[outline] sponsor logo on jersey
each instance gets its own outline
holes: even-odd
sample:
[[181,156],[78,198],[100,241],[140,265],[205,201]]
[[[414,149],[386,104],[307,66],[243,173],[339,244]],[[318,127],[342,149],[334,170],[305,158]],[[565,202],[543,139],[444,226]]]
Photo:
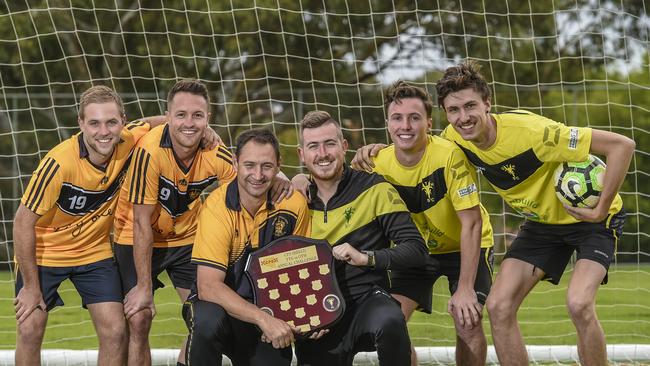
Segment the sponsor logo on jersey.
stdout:
[[462,188],[457,191],[459,196],[460,197],[464,197],[469,195],[475,192],[477,192],[477,188],[474,182],[468,186]]
[[570,137],[569,141],[568,148],[574,150],[577,148],[578,140],[578,129],[576,128],[571,128],[570,131]]

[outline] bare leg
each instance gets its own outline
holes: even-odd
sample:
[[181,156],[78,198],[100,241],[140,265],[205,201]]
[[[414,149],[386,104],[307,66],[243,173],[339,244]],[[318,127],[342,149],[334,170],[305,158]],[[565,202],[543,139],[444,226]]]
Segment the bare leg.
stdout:
[[[191,290],[187,289],[181,288],[176,288],[176,290],[183,305],[189,296]],[[177,361],[182,364],[185,364],[185,354],[187,343],[188,338],[186,337],[181,346],[179,355]]]
[[22,324],[17,325],[16,345],[15,356],[15,364],[18,366],[36,366],[40,365],[40,353],[48,317],[48,313],[40,309],[35,309]]
[[459,319],[458,319],[452,314],[457,334],[456,341],[456,365],[467,365],[471,366],[476,365],[480,366],[485,365],[487,353],[487,344],[486,337],[483,330],[482,321],[476,326],[470,329],[462,327]]
[[[414,311],[417,307],[417,303],[409,298],[402,295],[392,294],[393,298],[399,301],[401,305],[400,304],[401,309],[406,321],[408,322]],[[417,366],[418,364],[417,358],[417,354],[411,341],[411,366]]]
[[101,303],[90,304],[87,306],[91,316],[99,341],[98,366],[111,365],[125,365],[127,357],[127,338],[126,334],[127,330],[126,324],[124,316],[123,304],[118,302],[105,302]]
[[577,330],[578,342],[578,351],[580,359],[582,365],[607,365],[607,352],[604,332],[598,320],[595,309],[595,299],[598,288],[606,273],[605,268],[597,262],[585,259],[577,260],[574,272],[570,281],[567,293],[567,307],[571,318]]
[[543,276],[544,272],[530,264],[514,258],[507,258],[502,264],[486,302],[486,306],[488,311],[494,343],[499,361],[501,365],[510,366],[528,366],[528,358],[517,320],[517,312],[525,297]]
[[128,320],[128,329],[129,333],[128,344],[128,365],[134,366],[141,365],[151,365],[151,354],[149,341],[149,337],[152,321],[152,315],[150,309],[143,309],[131,316]]

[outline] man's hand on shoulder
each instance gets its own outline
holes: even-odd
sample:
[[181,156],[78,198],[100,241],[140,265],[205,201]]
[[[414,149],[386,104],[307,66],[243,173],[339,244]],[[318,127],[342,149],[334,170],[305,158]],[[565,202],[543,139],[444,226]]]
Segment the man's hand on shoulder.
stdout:
[[155,316],[156,312],[155,305],[153,301],[153,294],[151,289],[144,286],[135,285],[126,295],[124,301],[124,309],[125,315],[127,319],[131,317],[138,312],[145,309],[150,309],[152,318]]
[[34,310],[39,309],[42,311],[46,311],[46,305],[43,299],[42,294],[39,288],[29,288],[24,286],[19,292],[14,301],[17,322],[19,324],[26,320]]
[[208,149],[212,149],[224,144],[220,136],[213,129],[208,127],[209,128],[206,128],[202,137],[201,144],[203,146]]
[[380,150],[388,146],[385,144],[369,144],[358,149],[354,157],[351,162],[352,169],[359,170],[370,172],[373,172],[375,165],[372,158],[376,157]]

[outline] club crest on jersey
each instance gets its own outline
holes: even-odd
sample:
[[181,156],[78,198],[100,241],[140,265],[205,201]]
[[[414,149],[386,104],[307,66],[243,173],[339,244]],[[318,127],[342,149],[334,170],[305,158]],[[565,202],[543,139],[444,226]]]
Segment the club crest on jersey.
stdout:
[[193,201],[194,200],[200,195],[202,191],[199,189],[190,189],[188,192],[190,199],[191,200]]
[[501,170],[509,174],[513,180],[519,180],[519,178],[516,174],[515,169],[516,169],[514,164],[506,164],[508,165],[501,166]]
[[183,180],[182,178],[179,182],[179,185],[184,186],[186,186],[188,184],[187,180],[183,178]]
[[433,200],[433,196],[432,196],[434,188],[433,183],[434,182],[428,181],[424,182],[423,180],[422,185],[422,190],[427,198],[427,202],[432,202]]
[[279,216],[275,219],[273,226],[274,224],[274,227],[273,236],[277,238],[286,235],[287,233],[288,222],[286,218]]
[[346,223],[346,225],[348,225],[352,217],[355,212],[355,208],[349,207],[344,212],[344,216]]

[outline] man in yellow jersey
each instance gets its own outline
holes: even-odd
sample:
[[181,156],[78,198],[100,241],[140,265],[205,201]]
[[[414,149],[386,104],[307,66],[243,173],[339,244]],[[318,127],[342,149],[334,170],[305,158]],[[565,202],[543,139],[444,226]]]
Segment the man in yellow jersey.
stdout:
[[[230,152],[223,146],[203,147],[202,136],[208,131],[209,111],[208,91],[204,84],[195,80],[184,80],[176,83],[168,93],[168,110],[165,116],[168,123],[154,129],[141,140],[136,147],[132,163],[121,191],[115,217],[114,250],[121,277],[125,312],[129,325],[128,365],[145,365],[151,363],[148,336],[155,310],[152,292],[164,285],[156,278],[162,271],[166,270],[183,303],[186,299],[195,277],[195,266],[190,263],[190,255],[196,227],[196,220],[201,203],[199,197],[203,190],[215,182],[223,183],[231,181],[235,177]],[[179,360],[184,359],[182,351]]]
[[53,148],[40,163],[29,182],[15,217],[13,231],[17,271],[15,307],[17,323],[17,337],[15,359],[16,365],[40,365],[40,351],[49,311],[64,304],[57,291],[61,282],[70,278],[82,299],[82,305],[89,310],[99,339],[98,365],[123,365],[126,361],[126,334],[119,275],[113,259],[109,238],[119,189],[126,173],[134,145],[150,128],[150,122],[141,121],[125,125],[126,118],[121,98],[107,86],[94,86],[81,95],[78,120],[81,132]]
[[[548,280],[557,285],[572,254],[577,252],[577,260],[568,286],[566,302],[569,314],[577,330],[579,359],[583,365],[607,365],[605,337],[595,312],[595,299],[599,284],[607,282],[608,267],[614,257],[617,238],[621,234],[625,216],[621,198],[617,193],[627,171],[635,146],[631,139],[614,133],[588,128],[570,127],[530,112],[519,110],[501,113],[490,113],[490,90],[476,63],[468,62],[447,69],[437,84],[438,103],[445,111],[450,124],[443,132],[444,137],[456,143],[464,151],[471,163],[480,169],[499,195],[514,209],[525,216],[526,220],[507,252],[486,304],[489,315],[494,342],[501,365],[528,365],[527,354],[517,322],[517,312],[524,298],[540,280]],[[564,161],[584,161],[590,152],[604,155],[608,164],[599,201],[594,208],[563,207],[554,192],[554,169]]]
[[[456,330],[456,363],[460,365],[484,365],[486,360],[487,344],[481,321],[483,307],[490,290],[493,259],[492,252],[493,241],[492,230],[487,212],[480,203],[476,184],[475,169],[470,166],[462,151],[452,142],[428,134],[432,124],[431,117],[433,102],[427,90],[399,81],[386,90],[384,104],[386,110],[388,130],[393,144],[377,153],[372,144],[360,149],[352,162],[353,167],[376,172],[381,175],[396,188],[405,202],[429,249],[429,261],[426,268],[391,272],[391,293],[401,304],[402,310],[408,321],[415,308],[431,314],[433,284],[442,275],[448,278],[449,290],[452,295],[448,303],[448,311],[453,317]],[[416,353],[412,351],[412,365],[417,365]]]
[[410,364],[410,344],[406,323],[398,302],[389,295],[387,270],[402,270],[424,266],[426,258],[426,246],[397,190],[379,175],[353,170],[345,166],[345,153],[348,143],[343,137],[339,123],[325,111],[315,111],[306,114],[301,122],[299,153],[301,159],[313,177],[313,183],[309,186],[310,208],[312,215],[312,238],[327,240],[333,247],[337,280],[346,302],[346,309],[343,318],[318,339],[302,340],[296,343],[296,353],[299,365],[330,365],[351,366],[356,352],[377,350],[380,365],[405,366]]
[[244,132],[237,137],[235,157],[236,180],[213,191],[207,198],[199,216],[197,233],[191,261],[197,265],[197,278],[190,297],[183,307],[183,315],[190,332],[187,350],[187,365],[221,365],[222,355],[226,354],[234,365],[289,365],[292,357],[291,345],[296,329],[252,304],[253,295],[244,271],[249,254],[277,238],[288,235],[308,236],[310,231],[309,212],[305,198],[299,194],[294,194],[275,204],[271,197],[271,183],[279,171],[280,162],[279,143],[271,131],[264,129],[257,129]]

